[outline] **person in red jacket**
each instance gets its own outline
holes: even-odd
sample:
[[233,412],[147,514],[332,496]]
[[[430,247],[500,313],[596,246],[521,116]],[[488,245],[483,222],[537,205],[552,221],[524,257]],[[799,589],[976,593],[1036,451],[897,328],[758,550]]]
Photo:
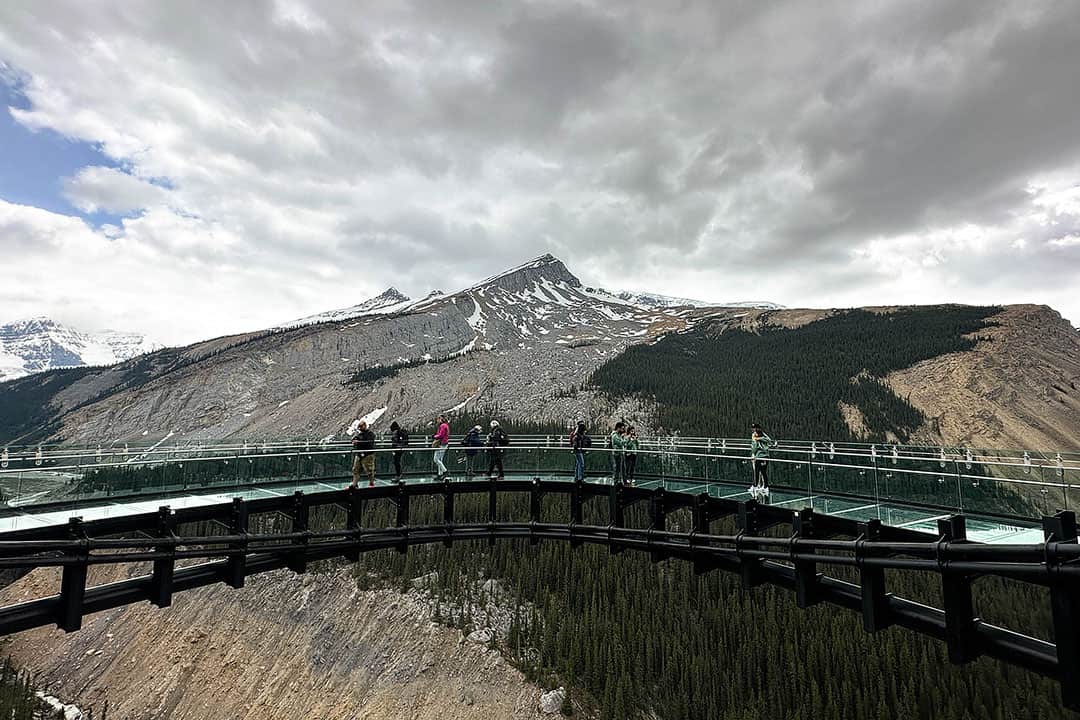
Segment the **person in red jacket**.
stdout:
[[436,480],[443,479],[448,473],[447,469],[444,463],[445,454],[450,440],[450,427],[444,415],[439,415],[436,420],[438,430],[433,436],[433,447],[436,447],[433,458],[436,471]]

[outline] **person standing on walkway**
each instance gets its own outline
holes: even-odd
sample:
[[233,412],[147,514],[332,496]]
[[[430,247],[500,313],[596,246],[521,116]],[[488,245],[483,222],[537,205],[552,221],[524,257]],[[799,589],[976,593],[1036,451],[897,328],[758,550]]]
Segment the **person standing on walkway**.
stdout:
[[767,472],[768,466],[769,450],[775,443],[772,438],[767,435],[759,424],[753,423],[751,427],[752,431],[750,448],[754,474],[754,481],[750,488],[750,494],[754,497],[768,497],[769,493]]
[[495,419],[490,422],[490,430],[487,440],[487,444],[489,447],[489,470],[488,474],[489,478],[495,477],[496,468],[498,468],[498,479],[504,479],[503,448],[509,444],[509,437]]
[[448,473],[444,460],[450,438],[450,427],[444,415],[439,415],[436,420],[437,426],[437,431],[432,437],[432,446],[436,448],[433,455],[433,459],[436,471],[436,480],[440,480],[446,477]]
[[375,486],[375,435],[369,428],[367,422],[362,420],[358,426],[357,434],[353,437],[352,446],[354,453],[354,461],[352,471],[352,482],[350,487],[357,488],[361,475],[366,475],[369,479],[369,486]]
[[482,427],[476,424],[466,435],[463,439],[461,444],[466,448],[466,473],[467,477],[472,477],[475,472],[476,459],[478,452],[478,448],[482,447],[484,443],[481,437]]
[[589,435],[584,420],[580,420],[571,436],[571,444],[575,458],[575,480],[579,481],[583,481],[585,476],[585,453],[587,448],[591,447],[592,443],[592,439]]
[[623,478],[624,460],[624,436],[626,424],[620,420],[616,424],[610,438],[611,459],[613,474],[613,482],[616,483],[622,482]]
[[397,421],[393,421],[390,426],[391,434],[391,444],[394,449],[393,454],[393,459],[395,474],[395,480],[400,481],[402,477],[402,457],[404,453],[404,448],[408,446],[410,438],[408,432],[399,425]]
[[638,438],[635,426],[628,426],[624,440],[624,449],[625,453],[624,464],[624,479],[626,483],[633,485],[635,481],[634,476],[637,458],[637,453],[639,446]]

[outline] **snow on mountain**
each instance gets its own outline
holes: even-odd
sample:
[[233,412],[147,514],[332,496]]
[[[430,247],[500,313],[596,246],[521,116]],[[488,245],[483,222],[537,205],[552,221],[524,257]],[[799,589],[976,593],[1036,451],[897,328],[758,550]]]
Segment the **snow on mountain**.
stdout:
[[0,325],[0,382],[51,369],[92,365],[110,365],[163,347],[140,334],[111,331],[96,333],[78,331],[43,316]]
[[391,287],[382,293],[359,304],[350,307],[328,311],[289,322],[276,328],[281,329],[298,327],[317,323],[342,321],[373,314],[383,314],[392,313],[403,309],[411,303],[411,299],[393,287]]
[[714,307],[730,307],[768,309],[772,310],[781,309],[785,307],[775,303],[764,301],[747,301],[725,302],[719,303],[679,297],[674,297],[651,293],[622,291],[615,294],[618,298],[637,305],[652,309],[682,307],[695,307],[699,308]]

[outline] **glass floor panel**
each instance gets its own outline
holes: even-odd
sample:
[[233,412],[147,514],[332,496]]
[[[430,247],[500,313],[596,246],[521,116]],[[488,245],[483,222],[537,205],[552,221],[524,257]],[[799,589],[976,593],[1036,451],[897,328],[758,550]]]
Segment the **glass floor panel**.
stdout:
[[[71,517],[81,517],[86,521],[152,512],[165,505],[178,509],[230,502],[235,497],[251,500],[291,495],[296,489],[311,494],[340,490],[349,485],[348,481],[336,482],[306,480],[293,483],[285,482],[268,487],[255,486],[224,492],[191,492],[160,498],[122,502],[103,502],[38,513],[34,513],[31,506],[22,506],[18,514],[0,518],[0,533],[33,528],[66,524]],[[936,533],[936,521],[950,516],[950,510],[917,508],[893,502],[878,503],[871,500],[792,491],[773,490],[767,504],[795,511],[808,506],[818,512],[858,520],[880,519],[884,524],[932,533]],[[1037,544],[1043,541],[1042,529],[1037,521],[1026,523],[998,520],[973,514],[967,516],[968,539],[986,543]],[[635,486],[649,490],[661,486],[672,492],[707,493],[712,497],[740,500],[750,498],[749,487],[730,483],[681,480],[642,479]],[[542,473],[508,476],[508,479],[530,479],[534,477],[571,481],[570,476]],[[591,484],[611,485],[611,478],[598,477],[587,480]],[[407,478],[409,484],[436,482],[433,478]],[[380,478],[376,482],[380,487],[397,484],[392,478]],[[485,479],[481,474],[473,479]]]

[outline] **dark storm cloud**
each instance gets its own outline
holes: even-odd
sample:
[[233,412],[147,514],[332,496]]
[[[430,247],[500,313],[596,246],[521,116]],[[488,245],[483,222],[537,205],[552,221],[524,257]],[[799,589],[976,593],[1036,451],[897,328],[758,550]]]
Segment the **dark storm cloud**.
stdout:
[[[1059,288],[1080,281],[1075,238],[1080,202],[1080,98],[1073,75],[1080,64],[1080,3],[965,0],[892,3],[642,0],[614,3],[562,0],[510,3],[383,0],[368,3],[283,1],[200,4],[86,1],[0,5],[0,66],[23,85],[31,110],[12,113],[28,127],[45,127],[100,146],[134,178],[162,180],[152,194],[116,173],[88,172],[69,182],[73,196],[103,206],[151,205],[114,243],[130,252],[177,253],[252,280],[232,292],[257,300],[282,277],[305,306],[273,311],[287,318],[358,300],[393,283],[415,296],[432,287],[451,288],[547,251],[560,256],[588,282],[728,300],[747,293],[792,304],[915,300],[948,283],[959,302],[981,291],[983,275],[1020,296],[1042,272]],[[8,208],[6,248],[41,248],[70,226],[59,220]]]

